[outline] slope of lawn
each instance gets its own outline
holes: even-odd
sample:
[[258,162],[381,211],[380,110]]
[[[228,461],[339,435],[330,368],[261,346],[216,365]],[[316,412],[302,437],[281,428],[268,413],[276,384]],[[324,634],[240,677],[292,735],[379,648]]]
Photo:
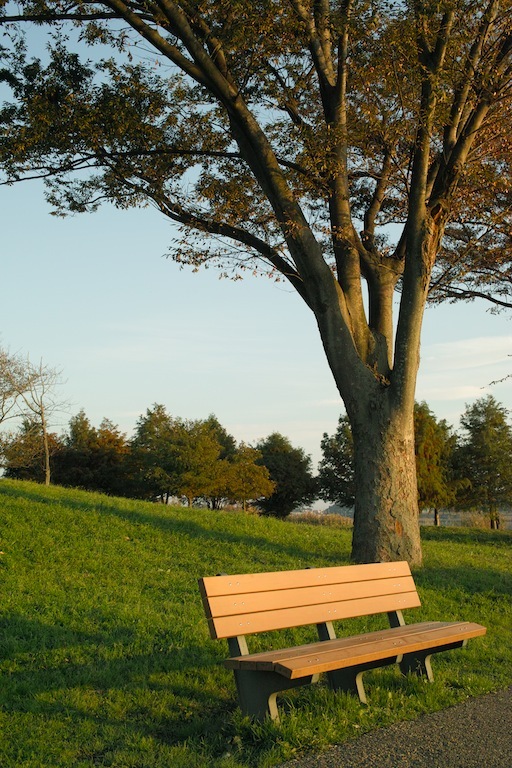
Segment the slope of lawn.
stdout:
[[[31,768],[175,768],[271,766],[311,749],[317,750],[377,727],[452,705],[472,696],[512,685],[512,533],[454,529],[423,529],[425,567],[415,575],[424,606],[407,614],[408,621],[466,619],[486,624],[488,635],[470,642],[468,648],[441,654],[433,659],[435,682],[431,685],[413,677],[405,678],[393,667],[366,675],[369,706],[364,709],[355,698],[330,692],[323,682],[280,697],[281,724],[252,724],[238,713],[233,677],[220,663],[227,653],[226,641],[210,641],[197,586],[197,577],[223,572],[261,571],[349,563],[351,530],[290,523],[236,513],[180,509],[21,482],[0,480],[0,766]],[[255,637],[250,648],[260,650],[266,642],[296,643],[314,639],[313,628],[283,632],[284,638]],[[349,632],[386,625],[381,617],[347,622]]]

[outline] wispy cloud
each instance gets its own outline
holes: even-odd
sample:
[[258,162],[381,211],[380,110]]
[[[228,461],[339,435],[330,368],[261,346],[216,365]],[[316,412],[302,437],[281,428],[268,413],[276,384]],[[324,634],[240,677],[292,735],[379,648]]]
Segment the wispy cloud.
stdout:
[[447,366],[451,371],[465,369],[486,367],[507,361],[512,355],[512,335],[506,336],[484,336],[452,342],[446,342],[428,345],[423,348],[422,362],[428,369],[432,364]]
[[420,381],[417,390],[417,399],[429,401],[445,401],[470,400],[485,396],[491,389],[486,386],[449,384],[439,385],[429,385]]
[[417,399],[426,401],[433,409],[437,415],[455,421],[463,410],[465,404],[491,393],[495,394],[497,390],[490,383],[499,380],[512,371],[512,335],[504,336],[481,336],[453,342],[436,343],[424,346],[417,389]]

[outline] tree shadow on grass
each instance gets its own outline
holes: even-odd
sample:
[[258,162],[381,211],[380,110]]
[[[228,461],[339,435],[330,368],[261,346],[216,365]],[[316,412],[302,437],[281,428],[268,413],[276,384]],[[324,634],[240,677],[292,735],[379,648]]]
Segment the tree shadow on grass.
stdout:
[[508,548],[512,548],[512,530],[497,531],[466,528],[426,527],[421,527],[421,534],[422,541],[428,541],[465,544],[475,543],[492,545],[493,547]]
[[[118,634],[77,632],[65,627],[54,627],[16,615],[1,618],[0,624],[3,682],[0,700],[4,713],[29,713],[33,716],[63,718],[77,722],[87,720],[106,726],[127,727],[171,745],[178,745],[191,737],[203,737],[226,709],[235,707],[234,687],[228,672],[218,665],[205,646],[193,643],[183,648],[172,643],[172,633],[168,637],[168,646],[154,651],[137,650],[137,645],[127,635],[122,643]],[[115,658],[108,658],[109,651],[115,644]],[[162,644],[164,637],[158,637],[158,645]]]
[[91,645],[98,645],[104,641],[104,636],[98,633],[80,632],[65,626],[57,626],[26,618],[27,617],[13,613],[0,616],[0,659],[4,661],[21,654],[33,654],[38,652],[55,650],[59,648],[86,644]]
[[448,584],[451,589],[457,589],[470,595],[484,594],[489,595],[493,594],[497,595],[512,596],[512,572],[505,572],[483,567],[466,565],[449,567],[426,567],[415,573],[416,586],[445,591]]
[[[446,529],[432,528],[426,530],[422,528],[422,540],[441,544],[455,545],[453,552],[453,564],[444,564],[450,561],[445,557],[443,562],[429,566],[428,562],[414,574],[416,582],[420,587],[438,588],[442,591],[447,589],[456,589],[471,595],[483,594],[488,595],[512,595],[512,569],[498,568],[498,563],[505,564],[509,549],[512,556],[512,531],[487,531],[472,529]],[[463,558],[465,562],[457,562],[456,549],[461,544],[470,555]],[[478,552],[485,553],[486,564],[496,562],[496,568],[481,564]],[[470,556],[474,562],[469,562]]]

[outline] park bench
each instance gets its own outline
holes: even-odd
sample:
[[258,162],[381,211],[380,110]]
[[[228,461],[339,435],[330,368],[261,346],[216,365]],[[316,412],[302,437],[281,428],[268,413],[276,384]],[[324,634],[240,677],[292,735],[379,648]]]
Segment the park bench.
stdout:
[[[431,654],[465,646],[469,638],[486,634],[486,628],[476,623],[464,622],[425,622],[406,625],[401,610],[421,606],[414,581],[407,562],[396,562],[238,575],[219,575],[200,579],[199,584],[211,637],[228,640],[230,656],[224,664],[234,672],[242,713],[261,719],[268,715],[274,720],[278,719],[276,696],[281,691],[317,681],[320,673],[326,673],[331,688],[356,693],[362,703],[366,703],[362,675],[368,670],[398,662],[403,674],[413,672],[426,675],[429,682],[433,680],[430,658]],[[319,641],[304,645],[250,654],[245,635],[302,626],[316,623]],[[386,613],[391,627],[348,637],[337,637],[332,621]]]

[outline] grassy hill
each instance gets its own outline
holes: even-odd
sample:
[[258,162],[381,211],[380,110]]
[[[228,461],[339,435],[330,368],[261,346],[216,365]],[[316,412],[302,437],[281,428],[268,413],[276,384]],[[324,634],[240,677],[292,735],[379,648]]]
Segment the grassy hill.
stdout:
[[[197,587],[197,577],[222,572],[261,571],[349,563],[351,530],[297,524],[234,513],[180,509],[21,482],[0,480],[0,766],[31,768],[180,768],[272,766],[309,748],[317,750],[379,726],[449,706],[469,697],[512,684],[512,533],[446,529],[423,529],[425,567],[415,575],[424,607],[407,613],[410,620],[466,618],[487,625],[488,636],[470,642],[468,648],[434,657],[435,684],[401,676],[396,669],[379,670],[365,676],[370,705],[365,709],[352,697],[331,693],[323,683],[281,696],[282,724],[252,724],[238,713],[233,677],[220,665],[228,650],[224,641],[210,641]],[[312,629],[289,631],[285,643],[314,639]],[[374,619],[351,622],[350,632],[381,625]],[[258,651],[258,637],[250,648]]]

